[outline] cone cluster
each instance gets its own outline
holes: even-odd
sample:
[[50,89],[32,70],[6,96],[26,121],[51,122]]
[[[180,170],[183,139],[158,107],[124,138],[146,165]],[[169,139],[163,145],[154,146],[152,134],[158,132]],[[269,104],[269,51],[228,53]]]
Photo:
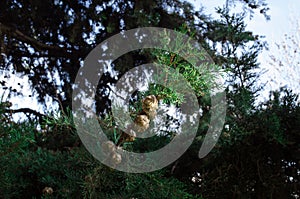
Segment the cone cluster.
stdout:
[[136,133],[141,133],[145,131],[149,128],[150,122],[150,121],[154,119],[157,114],[158,105],[158,101],[156,97],[153,95],[149,95],[142,100],[142,111],[137,116],[135,119],[133,124],[129,127],[127,132],[130,132],[130,135],[126,133],[123,133],[123,137],[124,135],[122,142],[130,142],[134,141],[135,137],[136,137]]
[[122,161],[122,157],[116,150],[118,146],[125,142],[131,142],[135,141],[136,133],[141,133],[145,131],[149,128],[150,122],[150,121],[154,119],[157,114],[158,105],[158,101],[156,97],[153,95],[149,95],[142,100],[142,111],[137,116],[134,121],[132,125],[127,129],[130,134],[123,132],[116,146],[112,141],[108,141],[104,143],[102,147],[104,151],[104,153],[112,157],[112,160],[115,165],[120,164]]
[[111,156],[113,162],[116,166],[122,162],[122,158],[121,154],[117,153],[117,147],[120,146],[122,143],[127,142],[131,142],[135,141],[136,133],[141,133],[145,131],[149,128],[150,122],[150,121],[154,119],[157,113],[156,112],[158,108],[158,102],[157,98],[153,95],[149,95],[143,99],[142,102],[142,111],[136,117],[132,125],[128,128],[126,132],[129,132],[130,134],[123,132],[117,144],[117,146],[111,141],[106,141],[108,142],[103,143],[102,147],[104,151],[105,154]]
[[147,115],[150,120],[153,120],[155,117],[157,113],[156,112],[158,108],[158,102],[157,98],[153,95],[148,95],[150,96],[145,97],[142,102],[142,106],[143,112]]
[[102,144],[102,148],[104,153],[105,154],[109,157],[112,157],[113,164],[116,165],[120,164],[122,161],[121,153],[120,155],[117,151],[117,146],[111,141],[107,141]]

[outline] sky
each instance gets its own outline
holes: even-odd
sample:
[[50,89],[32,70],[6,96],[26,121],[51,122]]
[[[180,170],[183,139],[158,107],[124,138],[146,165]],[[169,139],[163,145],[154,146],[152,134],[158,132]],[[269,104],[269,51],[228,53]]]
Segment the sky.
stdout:
[[[264,16],[258,13],[255,14],[253,19],[246,21],[247,29],[254,32],[254,34],[263,35],[267,38],[264,39],[269,43],[269,50],[264,50],[259,56],[258,60],[261,64],[261,68],[267,70],[265,74],[261,76],[260,83],[266,83],[265,89],[261,94],[260,100],[262,101],[268,97],[269,91],[277,89],[281,86],[287,85],[290,88],[296,93],[300,93],[300,63],[296,60],[300,60],[300,16],[297,12],[300,7],[300,0],[287,0],[283,1],[279,0],[266,0],[270,8],[269,14],[271,15],[271,20],[267,21]],[[281,57],[284,53],[276,47],[275,42],[280,43],[285,40],[284,34],[298,34],[298,44],[299,52],[297,52],[294,58],[297,62],[289,63],[285,63],[279,70],[275,63],[275,66],[269,63],[271,62],[270,55],[274,55],[276,57]],[[18,90],[23,86],[22,92],[25,96],[21,99],[18,97],[14,97],[10,100],[13,104],[13,109],[22,108],[31,108],[43,112],[43,107],[39,106],[36,100],[30,96],[31,92],[26,84],[27,77],[21,77],[23,80],[16,76],[11,77],[9,84]],[[195,7],[197,9],[202,5],[206,14],[212,14],[213,17],[215,12],[215,7],[223,5],[226,1],[224,0],[189,0]],[[4,102],[7,94],[0,90],[0,97],[4,96]],[[240,12],[239,6],[237,6],[235,11]],[[298,29],[296,29],[297,19],[299,23]],[[51,103],[48,103],[47,107],[50,109]],[[21,82],[21,86],[17,84]]]
[[[259,55],[258,59],[261,69],[267,71],[260,77],[260,83],[266,84],[265,88],[260,94],[259,100],[262,101],[268,98],[269,91],[278,89],[282,86],[286,86],[294,92],[300,94],[300,66],[299,62],[295,60],[291,64],[291,58],[290,58],[284,62],[284,57],[286,54],[294,59],[300,60],[300,13],[299,15],[300,4],[300,0],[286,0],[282,1],[278,0],[266,0],[270,9],[267,13],[271,15],[271,20],[266,20],[262,14],[256,12],[251,20],[248,17],[246,22],[247,26],[247,29],[251,31],[255,34],[265,36],[264,40],[268,42],[269,50],[265,50]],[[205,13],[211,13],[213,17],[215,12],[215,7],[224,5],[227,0],[188,0],[198,9],[203,5]],[[298,46],[293,46],[299,48],[299,52],[293,53],[287,52],[282,49],[278,50],[276,43],[281,44],[279,43],[285,42],[289,43],[284,36],[286,34],[289,36],[294,35],[298,42]],[[269,56],[273,55],[284,63],[284,64],[280,67],[274,63]],[[235,8],[230,8],[235,12],[240,12],[242,7],[237,5]],[[296,25],[298,22],[298,28]]]

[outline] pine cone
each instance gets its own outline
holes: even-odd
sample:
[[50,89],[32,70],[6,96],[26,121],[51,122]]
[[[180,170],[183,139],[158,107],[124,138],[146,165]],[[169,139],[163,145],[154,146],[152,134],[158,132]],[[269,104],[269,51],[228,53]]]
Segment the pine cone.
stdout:
[[45,194],[47,194],[51,195],[53,193],[53,189],[50,187],[46,187],[41,191]]
[[135,120],[134,122],[134,126],[133,130],[136,132],[140,133],[146,131],[149,127],[150,120],[149,119],[147,115],[138,115]]
[[151,120],[155,118],[156,114],[156,110],[158,109],[158,102],[157,98],[153,95],[148,95],[150,96],[145,97],[142,102],[142,108],[145,113]]
[[128,134],[124,132],[123,131],[118,141],[117,146],[119,146],[124,142],[133,142],[135,140],[136,134],[135,132],[131,130],[131,135]]
[[154,95],[150,95],[146,97],[145,97],[142,102],[142,107],[143,111],[147,112],[146,113],[150,111],[156,111],[158,108],[158,101]]
[[121,163],[122,161],[122,156],[118,153],[115,152],[112,157],[114,165],[115,163],[116,165]]
[[104,151],[102,151],[106,154],[109,154],[115,152],[116,150],[116,145],[111,141],[107,141],[103,143],[102,146],[102,147]]

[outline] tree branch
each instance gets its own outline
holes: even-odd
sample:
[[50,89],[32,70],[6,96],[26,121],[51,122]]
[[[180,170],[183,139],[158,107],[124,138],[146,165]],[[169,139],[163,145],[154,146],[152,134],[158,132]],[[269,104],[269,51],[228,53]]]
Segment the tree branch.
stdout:
[[45,115],[37,111],[33,110],[29,108],[21,108],[19,109],[5,109],[4,112],[7,113],[18,113],[31,114],[36,116],[39,118],[40,122],[44,116],[45,118]]
[[[6,33],[11,35],[20,41],[31,45],[33,48],[40,52],[45,51],[47,51],[47,55],[49,56],[60,57],[65,57],[70,58],[76,56],[84,56],[85,54],[86,53],[79,51],[81,50],[70,49],[66,49],[62,47],[51,45],[45,44],[25,34],[19,30],[15,27],[7,25],[4,24],[0,22],[0,32],[6,32]],[[45,56],[44,52],[42,56]]]
[[18,39],[24,42],[31,44],[37,49],[40,50],[60,50],[58,51],[64,50],[63,48],[55,46],[51,46],[46,44],[44,44],[33,38],[26,35],[19,30],[15,27],[9,26],[4,24],[0,22],[0,29],[4,31],[5,32],[10,33]]

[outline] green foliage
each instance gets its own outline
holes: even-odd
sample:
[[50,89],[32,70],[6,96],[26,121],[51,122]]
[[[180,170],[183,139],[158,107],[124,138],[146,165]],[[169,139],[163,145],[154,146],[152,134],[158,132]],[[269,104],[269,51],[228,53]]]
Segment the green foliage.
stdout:
[[28,148],[30,146],[35,143],[35,137],[34,124],[33,124],[29,122],[24,122],[17,124],[12,121],[12,117],[6,114],[5,113],[5,109],[7,109],[7,105],[11,103],[9,102],[0,102],[0,119],[1,123],[0,128],[0,156],[4,156],[9,153],[14,151],[19,152],[24,150],[24,148]]
[[[80,150],[77,149],[63,152],[61,151],[54,151],[43,148],[40,147],[37,139],[39,135],[36,124],[27,122],[16,123],[11,120],[9,121],[11,122],[1,123],[0,128],[0,166],[1,170],[0,175],[0,198],[29,198],[42,196],[42,190],[46,187],[53,187],[55,198],[76,198],[79,193],[80,195],[80,188],[85,170],[84,164],[80,160]],[[1,111],[0,118],[2,119],[8,117]]]
[[271,92],[269,101],[260,105],[260,112],[256,115],[258,119],[257,122],[261,124],[260,129],[265,132],[266,138],[272,142],[276,142],[281,145],[286,146],[290,142],[291,142],[290,138],[294,138],[297,133],[293,131],[299,126],[296,121],[299,121],[300,116],[299,115],[299,108],[298,95],[292,93],[292,91],[285,88],[280,88],[280,90],[278,91]]
[[[36,130],[36,124],[22,123],[15,123],[11,121],[8,123],[1,123],[0,128],[0,189],[0,198],[102,198],[130,198],[134,197],[141,198],[202,198],[190,195],[188,185],[183,183],[172,177],[165,177],[167,171],[159,171],[147,174],[127,174],[107,167],[101,164],[90,155],[82,145],[77,145],[66,148],[58,147],[52,147],[49,145],[56,145],[57,139],[57,133],[61,136],[71,136],[64,133],[66,129],[64,126],[73,126],[71,115],[67,115],[61,112],[45,118],[46,129]],[[52,140],[48,142],[42,141],[39,142],[35,140],[40,136],[41,131],[46,134],[42,139]],[[44,188],[51,188],[54,193],[46,193]],[[1,113],[1,119],[7,116]],[[110,120],[106,119],[107,125]]]
[[154,198],[171,199],[176,199],[178,198],[189,199],[193,198],[198,199],[202,198],[199,196],[194,196],[188,193],[188,186],[174,178],[166,177],[165,175],[165,171],[158,171],[150,173],[138,174],[131,174],[115,171],[102,165],[100,165],[94,169],[93,172],[86,177],[85,188],[85,198],[137,198],[150,199]]
[[[187,81],[197,97],[208,95],[211,89],[217,87],[216,81],[218,72],[220,76],[220,67],[214,64],[213,64],[204,48],[193,43],[193,40],[196,41],[196,38],[194,38],[194,33],[189,30],[185,24],[178,30],[178,35],[170,41],[166,40],[165,42],[166,48],[170,48],[170,52],[156,49],[152,52],[155,62],[161,66],[165,72],[163,76],[159,76],[155,78],[164,79],[165,85],[155,85],[149,88],[150,92],[158,96],[162,96],[162,97],[166,103],[170,103],[181,104],[183,100],[183,96],[179,96],[170,89],[170,86],[175,85],[179,85],[181,79],[178,77],[181,76]],[[182,53],[186,54],[186,57],[182,57],[177,53]],[[169,35],[162,35],[161,38],[169,38]],[[184,47],[190,51],[188,52],[182,52]],[[180,35],[181,34],[186,36],[189,35],[188,39]],[[174,53],[172,49],[177,49]],[[185,91],[182,88],[181,91]]]
[[226,9],[218,9],[221,18],[208,23],[208,32],[204,34],[212,41],[211,46],[215,53],[213,56],[215,61],[227,71],[227,94],[228,104],[226,120],[223,131],[215,147],[210,154],[201,160],[197,160],[197,151],[200,147],[209,124],[209,117],[207,118],[205,106],[203,110],[204,114],[202,118],[197,138],[188,152],[182,156],[175,170],[175,175],[186,182],[190,182],[192,177],[197,178],[194,182],[197,193],[201,193],[204,198],[270,198],[274,197],[283,198],[295,194],[299,194],[297,182],[299,178],[299,156],[297,151],[300,145],[294,140],[299,140],[299,124],[296,124],[299,119],[299,104],[296,103],[297,97],[289,91],[282,90],[275,92],[269,100],[259,108],[255,107],[255,97],[261,87],[257,85],[257,78],[259,77],[257,57],[264,44],[260,43],[259,37],[246,30],[243,14],[232,14]]
[[75,150],[71,152],[57,152],[45,150],[45,149],[38,148],[34,150],[28,150],[21,152],[13,152],[1,158],[1,163],[5,163],[1,165],[2,171],[1,184],[5,186],[1,186],[1,197],[8,198],[25,198],[38,197],[43,195],[42,190],[46,187],[51,187],[54,191],[53,198],[77,198],[81,193],[81,184],[82,186],[85,170],[85,165],[79,161],[78,151]]
[[39,132],[37,136],[38,136],[38,140],[41,145],[49,149],[55,150],[59,149],[61,150],[75,145],[79,143],[78,137],[75,130],[75,127],[71,110],[67,108],[66,111],[68,112],[62,111],[58,111],[49,115],[44,117],[41,126],[42,131]]
[[198,172],[205,175],[200,178],[202,183],[197,184],[203,188],[201,193],[207,198],[211,198],[228,197],[234,195],[239,198],[257,198],[255,197],[268,198],[275,195],[281,198],[293,193],[299,193],[299,188],[298,181],[299,175],[297,171],[299,168],[299,156],[297,152],[300,144],[295,141],[299,139],[299,123],[300,105],[297,101],[298,97],[290,91],[282,88],[280,91],[273,92],[268,101],[261,104],[257,110],[248,117],[239,120],[242,125],[238,123],[234,123],[229,126],[228,130],[225,129],[219,142],[218,150],[216,150],[204,161],[204,165]]
[[58,130],[62,130],[59,128],[64,128],[66,125],[66,128],[73,129],[74,129],[74,126],[72,112],[68,107],[67,109],[67,113],[66,113],[63,111],[59,112],[59,110],[52,114],[50,114],[44,118],[44,122],[42,128],[49,128],[49,130],[57,129]]
[[187,192],[188,186],[177,180],[178,179],[164,177],[164,171],[158,171],[150,173],[142,174],[134,174],[136,175],[129,174],[126,181],[126,187],[127,197],[126,198],[130,197],[143,198],[168,198],[173,199],[182,198],[186,199],[197,198],[201,199],[201,197],[192,195]]

